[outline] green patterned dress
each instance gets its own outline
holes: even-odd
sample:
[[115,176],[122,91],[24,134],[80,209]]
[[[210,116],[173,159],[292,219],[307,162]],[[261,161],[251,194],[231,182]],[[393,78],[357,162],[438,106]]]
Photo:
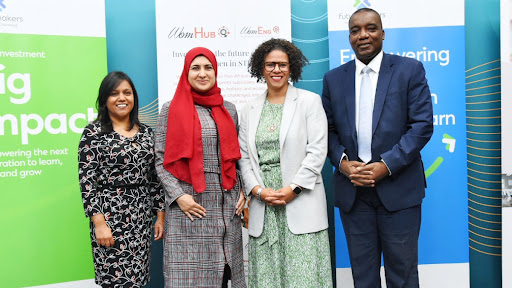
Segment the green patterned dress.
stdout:
[[[265,211],[263,233],[258,237],[249,237],[249,286],[257,288],[273,287],[298,287],[302,288],[313,287],[332,287],[331,267],[328,234],[327,229],[320,232],[296,235],[288,229],[286,214],[286,206],[267,206]],[[258,152],[260,168],[265,186],[276,190],[282,188],[282,180],[280,162],[280,148],[279,135],[283,108],[283,104],[271,104],[266,99],[256,134],[256,145]]]

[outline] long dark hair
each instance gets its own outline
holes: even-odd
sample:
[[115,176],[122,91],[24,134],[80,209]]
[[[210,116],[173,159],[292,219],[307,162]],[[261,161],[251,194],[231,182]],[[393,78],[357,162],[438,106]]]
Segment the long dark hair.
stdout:
[[122,81],[126,80],[130,85],[132,89],[134,98],[134,105],[132,110],[129,115],[130,121],[130,129],[132,129],[136,124],[140,126],[140,123],[138,117],[138,110],[139,106],[138,95],[134,85],[132,81],[128,75],[123,72],[119,71],[113,71],[108,74],[101,82],[96,103],[96,107],[98,111],[98,116],[95,122],[99,122],[101,126],[102,133],[108,133],[113,131],[112,122],[109,116],[109,112],[107,108],[107,101],[113,91],[119,86]]

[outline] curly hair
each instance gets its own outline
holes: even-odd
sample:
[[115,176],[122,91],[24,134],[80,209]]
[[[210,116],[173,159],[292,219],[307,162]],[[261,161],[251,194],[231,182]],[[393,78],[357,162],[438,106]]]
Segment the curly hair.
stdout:
[[275,50],[279,50],[287,54],[289,58],[290,70],[290,78],[292,82],[298,82],[301,78],[302,68],[309,63],[307,59],[303,54],[299,48],[298,48],[292,43],[284,39],[277,39],[273,38],[264,42],[258,46],[251,56],[248,67],[248,70],[252,77],[256,78],[258,82],[266,80],[263,74],[265,59],[269,53]]

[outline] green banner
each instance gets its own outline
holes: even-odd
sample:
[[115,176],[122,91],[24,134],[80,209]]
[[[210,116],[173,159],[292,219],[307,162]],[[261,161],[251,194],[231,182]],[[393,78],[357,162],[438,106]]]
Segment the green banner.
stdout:
[[94,278],[93,262],[91,253],[88,220],[84,215],[78,183],[77,148],[82,129],[96,117],[95,102],[99,85],[107,70],[106,61],[106,41],[104,37],[88,37],[6,34],[0,34],[0,222],[2,231],[0,239],[0,253],[2,261],[0,269],[0,287],[24,287]]

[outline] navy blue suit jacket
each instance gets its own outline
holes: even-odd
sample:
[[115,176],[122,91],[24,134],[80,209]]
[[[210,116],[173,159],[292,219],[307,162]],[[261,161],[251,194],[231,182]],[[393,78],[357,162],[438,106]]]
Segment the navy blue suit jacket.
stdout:
[[[433,112],[430,92],[422,63],[416,60],[384,53],[379,74],[374,105],[372,127],[372,162],[384,160],[392,174],[376,183],[375,188],[385,208],[392,212],[421,204],[425,194],[426,181],[420,151],[429,140],[433,132]],[[357,136],[355,118],[355,61],[353,60],[326,73],[324,77],[322,99],[328,122],[328,157],[336,168],[333,176],[335,205],[345,212],[350,212],[355,199],[356,188],[345,175],[339,172],[339,163],[344,152],[350,160],[358,160]]]

